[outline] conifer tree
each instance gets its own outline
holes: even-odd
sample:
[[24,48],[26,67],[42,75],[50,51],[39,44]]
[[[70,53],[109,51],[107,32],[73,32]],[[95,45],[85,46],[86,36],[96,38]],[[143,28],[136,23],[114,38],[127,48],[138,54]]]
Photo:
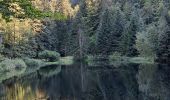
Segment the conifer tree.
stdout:
[[137,25],[137,21],[135,17],[131,17],[131,20],[128,27],[127,26],[127,30],[126,28],[125,31],[121,38],[120,47],[120,51],[122,51],[123,55],[130,56],[136,56],[138,54],[136,49],[135,46],[136,35],[138,26]]
[[124,30],[124,26],[125,22],[123,15],[120,9],[118,8],[115,8],[111,9],[105,9],[105,11],[103,13],[101,17],[101,20],[100,25],[98,29],[97,35],[96,39],[97,37],[97,48],[99,53],[106,54],[106,55],[116,51],[120,51],[118,50],[119,46],[120,38]]
[[169,63],[170,61],[170,15],[166,14],[163,18],[165,21],[164,25],[163,25],[161,30],[163,31],[159,34],[158,41],[158,48],[157,53],[158,61],[162,63]]

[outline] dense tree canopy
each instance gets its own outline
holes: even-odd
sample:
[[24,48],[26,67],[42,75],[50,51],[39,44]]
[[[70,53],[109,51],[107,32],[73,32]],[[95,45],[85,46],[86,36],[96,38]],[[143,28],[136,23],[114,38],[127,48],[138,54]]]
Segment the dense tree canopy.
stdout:
[[[170,2],[167,0],[137,0],[133,1],[129,0],[124,1],[120,0],[70,0],[55,1],[55,5],[53,11],[47,10],[42,10],[46,7],[51,7],[54,2],[53,0],[49,1],[44,1],[43,9],[39,9],[33,5],[31,0],[0,0],[0,13],[2,14],[2,18],[8,21],[12,17],[20,19],[28,18],[41,20],[43,28],[38,31],[39,35],[31,35],[31,31],[25,33],[30,33],[28,41],[20,42],[19,44],[15,43],[15,49],[11,49],[5,44],[5,52],[8,47],[9,52],[12,51],[22,52],[14,55],[19,56],[23,56],[21,54],[25,54],[29,56],[28,50],[33,51],[32,55],[34,58],[37,53],[35,53],[46,49],[55,51],[59,51],[63,56],[70,55],[89,54],[94,55],[99,54],[106,55],[110,55],[115,52],[117,52],[125,56],[147,56],[156,58],[169,59],[169,30]],[[14,39],[11,37],[15,36],[16,31],[12,32],[13,28],[6,28],[11,30],[6,31],[10,36],[9,40]],[[33,44],[35,47],[29,46]],[[22,48],[25,51],[23,53]],[[7,26],[10,27],[10,25]],[[9,34],[12,33],[12,35]]]
[[23,18],[41,18],[50,17],[56,19],[66,19],[65,16],[60,13],[52,13],[51,11],[45,12],[36,8],[33,6],[31,1],[34,1],[32,0],[4,0],[0,1],[0,12],[2,13],[2,17],[8,21],[10,20],[10,17],[14,16],[12,17]]

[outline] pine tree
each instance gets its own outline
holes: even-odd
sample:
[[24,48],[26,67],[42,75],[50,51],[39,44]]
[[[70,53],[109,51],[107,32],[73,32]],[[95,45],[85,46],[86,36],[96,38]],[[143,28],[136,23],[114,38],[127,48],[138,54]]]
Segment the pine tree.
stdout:
[[131,56],[136,56],[138,53],[135,47],[135,43],[137,30],[138,25],[137,27],[137,22],[136,18],[132,17],[131,16],[131,20],[129,25],[125,31],[126,32],[122,35],[120,45],[120,51],[124,54],[122,55]]
[[70,26],[71,28],[69,32],[71,33],[68,36],[67,49],[68,47],[67,54],[68,55],[74,55],[77,59],[78,57],[78,59],[83,57],[84,55],[85,53],[86,55],[87,50],[86,45],[87,47],[87,41],[85,41],[87,37],[87,35],[85,33],[85,17],[87,17],[87,10],[86,8],[87,6],[85,1],[81,1],[80,4],[80,8],[78,13],[77,14],[77,15],[74,20],[71,24]]
[[113,9],[105,9],[101,18],[100,26],[99,26],[97,34],[97,43],[96,45],[99,53],[105,54],[107,55],[113,52],[118,51],[119,46],[120,38],[124,30],[124,27],[125,21],[120,9],[113,8],[115,9],[111,10]]
[[96,37],[97,28],[99,27],[100,21],[100,15],[102,11],[101,4],[101,0],[96,1],[90,0],[86,0],[86,3],[87,7],[86,5],[87,14],[84,18],[83,16],[84,33],[85,34],[88,36],[88,54],[95,54],[96,52],[96,48],[95,41],[96,43],[96,39],[95,35]]
[[164,63],[169,63],[170,61],[170,15],[167,15],[167,13],[164,17],[165,23],[163,27],[162,26],[163,29],[161,33],[159,35],[158,41],[159,39],[158,43],[159,41],[157,54],[158,60],[159,62]]

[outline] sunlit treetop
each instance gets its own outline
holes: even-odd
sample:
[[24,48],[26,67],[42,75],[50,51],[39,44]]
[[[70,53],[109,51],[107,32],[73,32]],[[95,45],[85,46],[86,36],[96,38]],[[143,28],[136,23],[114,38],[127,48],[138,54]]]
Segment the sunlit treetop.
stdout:
[[7,21],[10,21],[10,18],[13,17],[24,19],[25,18],[30,18],[35,19],[33,18],[39,19],[47,17],[51,18],[55,20],[65,20],[68,18],[62,14],[58,12],[52,13],[54,12],[48,11],[49,12],[44,12],[38,9],[33,6],[31,1],[34,1],[32,0],[0,0],[0,13],[1,13],[3,18]]

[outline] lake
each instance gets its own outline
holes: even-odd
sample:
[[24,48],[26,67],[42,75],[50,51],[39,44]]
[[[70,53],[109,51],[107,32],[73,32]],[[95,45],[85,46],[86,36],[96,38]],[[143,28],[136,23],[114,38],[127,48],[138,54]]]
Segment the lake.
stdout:
[[102,63],[95,65],[90,65],[81,62],[77,62],[72,65],[50,66],[44,67],[37,71],[33,72],[29,74],[11,78],[0,83],[0,100],[170,100],[170,68],[168,65],[154,64],[127,64],[109,65]]

